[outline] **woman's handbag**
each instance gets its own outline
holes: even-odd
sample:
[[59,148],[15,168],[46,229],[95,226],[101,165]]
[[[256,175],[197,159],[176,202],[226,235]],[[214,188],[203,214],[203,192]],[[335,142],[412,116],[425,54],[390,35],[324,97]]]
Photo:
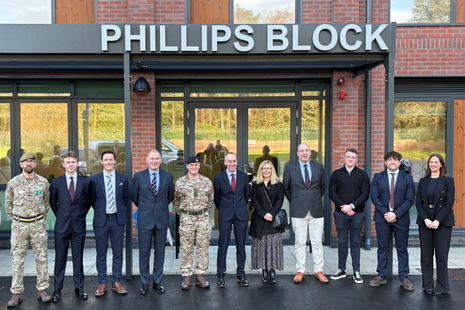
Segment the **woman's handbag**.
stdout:
[[[288,222],[288,218],[287,213],[285,209],[280,209],[280,210],[273,219],[273,227],[277,229],[285,228],[289,226]],[[269,204],[272,209],[273,207],[269,198],[265,184],[263,184],[265,194],[267,198]]]

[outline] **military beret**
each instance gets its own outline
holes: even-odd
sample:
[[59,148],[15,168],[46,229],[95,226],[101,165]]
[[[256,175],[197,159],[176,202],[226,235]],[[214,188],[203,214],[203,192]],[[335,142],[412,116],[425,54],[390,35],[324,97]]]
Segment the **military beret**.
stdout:
[[185,162],[185,164],[195,163],[199,163],[200,162],[198,157],[196,156],[192,156],[188,158],[187,159]]
[[29,159],[34,159],[35,161],[35,154],[31,152],[29,153],[25,153],[25,154],[21,156],[20,161],[21,162],[22,162]]

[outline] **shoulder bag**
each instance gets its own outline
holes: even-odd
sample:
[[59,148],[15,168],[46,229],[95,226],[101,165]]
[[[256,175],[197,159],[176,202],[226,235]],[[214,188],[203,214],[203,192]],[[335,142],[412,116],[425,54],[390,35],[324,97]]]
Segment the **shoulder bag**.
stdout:
[[[285,228],[289,226],[288,222],[288,218],[287,213],[285,209],[280,209],[279,211],[273,219],[273,227],[277,229]],[[263,188],[269,204],[272,209],[273,207],[269,198],[265,184],[263,182]]]

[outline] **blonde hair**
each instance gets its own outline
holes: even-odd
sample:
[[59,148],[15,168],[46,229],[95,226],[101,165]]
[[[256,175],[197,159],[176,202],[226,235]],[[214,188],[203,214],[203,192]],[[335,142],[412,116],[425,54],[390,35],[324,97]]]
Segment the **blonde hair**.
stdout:
[[264,160],[260,165],[257,171],[257,175],[254,179],[254,181],[258,184],[264,183],[263,182],[262,169],[267,163],[271,168],[271,174],[270,181],[272,185],[276,184],[281,181],[279,179],[277,176],[273,163],[269,160]]

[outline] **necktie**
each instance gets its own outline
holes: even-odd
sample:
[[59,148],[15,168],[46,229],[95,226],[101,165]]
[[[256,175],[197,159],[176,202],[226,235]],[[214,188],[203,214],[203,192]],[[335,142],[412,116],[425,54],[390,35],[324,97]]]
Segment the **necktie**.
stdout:
[[304,170],[305,176],[305,184],[308,189],[310,186],[310,180],[308,171],[307,166],[307,164],[304,164],[305,172]]
[[235,189],[236,183],[234,174],[231,174],[232,179],[231,180],[231,187],[233,191],[234,193],[235,191]]
[[153,175],[153,179],[151,184],[152,190],[155,196],[156,194],[157,196],[157,180],[156,175],[155,173],[151,174]]
[[114,198],[114,194],[113,189],[111,177],[110,175],[107,175],[107,211],[111,212],[115,212],[116,210]]
[[70,177],[71,182],[70,183],[69,188],[69,192],[71,199],[72,203],[75,197],[74,180],[74,178],[72,177]]
[[395,173],[391,173],[391,180],[390,197],[390,206],[394,211],[394,197],[395,181]]

